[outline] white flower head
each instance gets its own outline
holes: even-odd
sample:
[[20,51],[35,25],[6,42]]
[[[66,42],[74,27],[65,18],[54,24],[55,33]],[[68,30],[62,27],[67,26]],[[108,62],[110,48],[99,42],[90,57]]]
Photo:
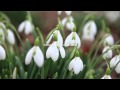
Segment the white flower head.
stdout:
[[9,29],[7,31],[7,39],[10,44],[13,45],[15,44],[15,37],[13,32]]
[[112,79],[110,75],[105,75],[100,79]]
[[62,11],[57,11],[57,14],[60,15],[62,14]]
[[5,60],[6,56],[6,53],[3,47],[0,45],[0,60]]
[[72,11],[65,11],[66,15],[68,15],[68,16],[72,14]]
[[24,29],[24,31],[26,35],[30,34],[33,30],[34,29],[34,25],[28,20],[23,21],[21,24],[20,24],[18,28],[18,32],[20,32],[21,33]]
[[38,47],[40,46],[33,46],[28,52],[25,59],[25,63],[26,65],[30,64],[30,63],[32,59],[33,57],[34,59],[34,61],[38,67],[42,67],[44,62],[44,56],[40,48]]
[[80,48],[81,44],[81,41],[77,33],[75,32],[71,32],[70,36],[69,34],[65,41],[65,45],[66,47],[71,46],[77,46],[77,48]]
[[120,19],[120,12],[118,11],[105,11],[104,13],[107,19],[112,23],[113,23],[118,20],[119,17]]
[[81,57],[76,57],[72,60],[71,61],[68,68],[69,68],[69,71],[73,70],[75,74],[79,74],[79,72],[83,70],[83,63],[81,59],[79,58]]
[[118,73],[120,73],[120,55],[117,55],[111,59],[110,63],[110,67],[113,68],[115,67],[115,71]]
[[62,21],[62,25],[65,26],[68,30],[73,31],[73,29],[75,26],[75,24],[73,22],[74,20],[72,16],[68,16],[70,17],[65,17]]
[[60,45],[59,46],[57,41],[54,41],[48,48],[46,52],[46,57],[48,58],[46,59],[51,58],[54,62],[58,60],[59,56],[59,52],[60,50],[61,57],[64,58],[65,58],[65,52],[64,48]]
[[[104,59],[109,59],[112,58],[112,51],[109,46],[105,46],[102,52],[101,52],[104,53],[103,57]],[[110,50],[108,50],[109,48]],[[108,51],[107,51],[108,50]],[[106,51],[107,51],[107,52]],[[106,52],[106,53],[105,52]]]
[[114,39],[112,35],[109,35],[109,36],[105,38],[104,42],[104,46],[109,45],[110,46],[114,45]]
[[97,32],[97,27],[94,21],[91,20],[89,21],[84,25],[83,32],[84,35],[88,35],[89,34],[95,36]]
[[53,34],[57,34],[58,43],[59,45],[63,45],[63,39],[61,34],[59,30],[55,30],[53,33],[52,35],[51,33],[51,35],[47,41],[46,44],[49,44],[53,37]]

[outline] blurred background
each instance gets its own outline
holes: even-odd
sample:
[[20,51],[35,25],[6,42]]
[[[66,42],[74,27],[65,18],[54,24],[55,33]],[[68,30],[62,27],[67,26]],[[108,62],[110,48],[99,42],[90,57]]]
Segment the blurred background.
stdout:
[[[98,30],[102,29],[100,27],[102,26],[100,26],[101,24],[100,19],[104,19],[107,25],[111,29],[111,33],[112,31],[114,35],[114,33],[116,34],[120,34],[117,32],[120,32],[120,11],[74,11],[73,10],[72,15],[77,25],[77,27],[79,27],[83,19],[88,13],[90,14],[94,14],[96,23],[97,25]],[[32,16],[33,20],[33,22],[35,25],[36,26],[40,28],[43,33],[47,33],[55,27],[57,23],[57,19],[58,15],[57,16],[57,11],[31,11]],[[21,22],[25,20],[26,14],[26,12],[24,11],[2,11],[8,16],[9,16],[13,24],[17,27],[18,27],[18,26]],[[62,18],[65,17],[65,13],[64,12],[61,16]]]

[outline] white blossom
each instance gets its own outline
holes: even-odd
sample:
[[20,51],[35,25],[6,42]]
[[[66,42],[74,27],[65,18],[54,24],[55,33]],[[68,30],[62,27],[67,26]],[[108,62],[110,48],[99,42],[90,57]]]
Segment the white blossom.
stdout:
[[[109,46],[105,46],[102,52],[101,52],[104,53],[103,57],[104,59],[109,59],[112,58],[112,51]],[[109,48],[110,50],[108,50]],[[107,51],[108,50],[108,51]],[[107,51],[107,52],[106,51]],[[106,52],[106,53],[105,52]]]
[[108,44],[110,46],[114,45],[114,39],[112,35],[109,35],[109,36],[105,38],[104,42],[104,46],[106,46]]
[[24,33],[27,35],[31,33],[33,31],[34,27],[34,26],[30,21],[26,20],[24,21],[20,24],[18,28],[18,32],[20,32],[21,33],[24,29]]
[[3,47],[0,45],[0,60],[5,60],[6,56],[6,53]]
[[[61,34],[59,30],[54,30],[56,31],[52,32],[57,34],[58,43],[59,45],[63,45],[63,39]],[[53,34],[51,34],[51,35],[47,41],[46,44],[49,44],[53,37]]]
[[46,59],[51,58],[54,62],[58,60],[59,56],[59,52],[60,50],[61,57],[64,58],[65,58],[65,52],[64,48],[60,45],[59,46],[57,41],[54,41],[48,48],[46,52],[46,57],[48,58]]
[[42,67],[44,62],[44,56],[40,48],[38,47],[40,46],[33,46],[28,52],[25,59],[25,63],[26,65],[30,64],[30,63],[32,59],[33,57],[34,59],[34,61],[38,67]]
[[73,29],[75,26],[75,24],[73,22],[74,20],[72,16],[68,16],[70,17],[65,17],[62,21],[62,25],[65,26],[68,30],[73,31]]
[[95,36],[97,32],[97,27],[94,21],[91,20],[87,22],[84,26],[83,31],[83,35],[91,35]]
[[119,75],[120,71],[120,55],[117,55],[111,59],[110,63],[110,67],[113,68],[115,67],[115,70]]
[[65,45],[66,47],[71,46],[77,46],[77,48],[80,48],[81,44],[81,41],[77,33],[75,32],[71,32],[70,36],[69,34],[65,41]]
[[65,11],[66,15],[68,15],[68,16],[72,14],[72,11]]
[[15,37],[13,32],[9,29],[7,31],[7,39],[10,44],[13,45],[15,44]]
[[79,72],[83,70],[83,63],[80,57],[76,57],[72,60],[71,61],[69,65],[69,71],[73,70],[75,74],[79,74]]

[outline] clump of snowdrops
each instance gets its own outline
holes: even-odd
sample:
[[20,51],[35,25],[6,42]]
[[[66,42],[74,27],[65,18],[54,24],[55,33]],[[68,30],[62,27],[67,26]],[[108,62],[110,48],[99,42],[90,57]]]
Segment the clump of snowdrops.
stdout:
[[[43,38],[43,35],[41,31],[38,27],[36,27],[32,21],[31,13],[28,10],[26,13],[26,20],[22,21],[19,27],[15,27],[11,22],[9,18],[4,13],[0,12],[0,78],[3,79],[112,79],[111,75],[114,70],[119,74],[120,72],[120,54],[119,49],[120,47],[119,42],[115,42],[113,37],[109,29],[106,25],[104,20],[103,19],[99,22],[101,22],[102,30],[98,31],[98,30],[97,26],[94,20],[94,15],[86,15],[83,20],[82,20],[79,28],[76,28],[76,22],[73,17],[72,15],[72,11],[57,11],[58,17],[58,23],[55,28],[48,33],[46,37],[47,38]],[[89,41],[93,42],[89,52],[85,53],[81,50],[82,41]],[[32,44],[28,38],[26,38],[26,42],[23,42],[19,33],[23,33],[21,32],[25,33],[26,37],[31,33],[34,39],[34,45]],[[60,17],[62,13],[66,14],[65,18],[61,19],[61,17]],[[102,46],[103,47],[103,51],[99,55],[98,52]],[[69,35],[67,36],[66,37],[65,30],[69,30]],[[102,67],[105,66],[105,68]],[[114,50],[114,55],[113,53]]]

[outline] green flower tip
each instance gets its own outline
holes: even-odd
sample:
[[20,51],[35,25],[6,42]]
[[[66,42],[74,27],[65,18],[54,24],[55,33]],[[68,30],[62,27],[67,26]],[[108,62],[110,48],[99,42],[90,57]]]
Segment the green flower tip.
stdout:
[[38,46],[39,44],[39,37],[37,37],[35,41],[35,46]]
[[106,75],[110,75],[110,73],[111,71],[109,67],[106,69]]

